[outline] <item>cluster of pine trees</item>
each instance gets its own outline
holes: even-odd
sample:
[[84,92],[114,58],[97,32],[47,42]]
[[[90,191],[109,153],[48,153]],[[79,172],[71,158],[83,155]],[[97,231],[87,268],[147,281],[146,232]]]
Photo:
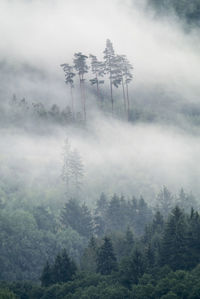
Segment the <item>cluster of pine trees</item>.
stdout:
[[[80,97],[82,105],[82,110],[85,121],[86,119],[86,92],[85,87],[86,75],[90,69],[93,77],[89,80],[92,85],[96,86],[96,90],[97,100],[102,103],[101,91],[100,86],[105,82],[104,78],[106,75],[109,81],[110,89],[110,96],[112,115],[114,112],[114,102],[113,87],[117,87],[122,86],[122,93],[124,109],[125,113],[129,119],[130,108],[129,89],[129,83],[133,80],[132,71],[133,67],[132,66],[125,55],[119,55],[115,53],[112,42],[108,38],[106,42],[106,47],[104,51],[104,61],[99,61],[97,57],[91,54],[87,56],[80,52],[74,54],[73,65],[66,63],[60,64],[65,74],[65,83],[70,86],[71,96],[71,110],[74,115],[74,99],[73,90],[75,86],[74,81],[76,75],[78,76],[80,91]],[[90,59],[90,67],[87,62],[88,58]]]

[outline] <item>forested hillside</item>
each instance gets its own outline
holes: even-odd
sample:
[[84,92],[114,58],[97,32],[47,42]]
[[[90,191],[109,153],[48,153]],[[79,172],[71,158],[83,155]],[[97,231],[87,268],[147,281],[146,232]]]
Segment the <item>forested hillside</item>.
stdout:
[[185,0],[159,0],[161,1],[153,0],[148,0],[149,3],[160,13],[165,13],[163,14],[170,13],[176,13],[181,19],[186,21],[188,24],[193,25],[200,26],[200,1],[198,0],[193,0],[189,1]]
[[139,298],[144,299],[200,298],[200,190],[199,186],[200,168],[200,89],[199,80],[200,50],[199,25],[200,1],[140,0],[111,1],[89,0],[48,0],[44,1],[22,0],[0,0],[0,230],[0,299],[111,299]]

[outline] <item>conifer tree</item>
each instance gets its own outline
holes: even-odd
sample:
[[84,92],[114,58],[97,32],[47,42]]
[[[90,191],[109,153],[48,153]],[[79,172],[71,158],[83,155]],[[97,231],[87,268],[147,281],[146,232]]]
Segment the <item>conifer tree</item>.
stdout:
[[70,86],[71,100],[71,107],[73,118],[74,116],[74,100],[73,93],[74,83],[74,79],[75,73],[73,71],[73,66],[68,65],[70,64],[65,63],[60,65],[62,66],[60,67],[62,67],[65,74],[65,83]]
[[80,87],[81,96],[83,108],[84,119],[86,122],[86,104],[85,87],[85,78],[84,78],[86,73],[88,73],[88,70],[89,68],[86,62],[88,56],[85,55],[80,52],[74,54],[74,67],[77,72],[79,77]]
[[97,57],[91,54],[89,56],[91,60],[91,70],[94,76],[90,81],[92,85],[96,85],[97,91],[97,95],[99,102],[100,100],[100,90],[99,85],[104,83],[104,80],[100,79],[100,78],[104,76],[105,70],[105,66],[103,62],[99,61],[98,61]]
[[60,253],[62,254],[58,254],[55,260],[52,270],[54,283],[61,283],[66,282],[71,280],[77,269],[76,265],[75,264],[69,257],[65,249]]
[[110,96],[112,108],[112,115],[113,113],[114,106],[113,91],[114,78],[115,66],[115,54],[113,46],[110,40],[108,38],[106,42],[106,47],[104,51],[105,68],[105,72],[109,75],[110,87]]
[[97,254],[97,272],[101,273],[103,275],[108,275],[112,273],[110,272],[117,270],[117,263],[116,256],[115,256],[112,244],[111,239],[105,236],[103,245],[98,249]]
[[185,217],[181,209],[177,206],[172,210],[171,216],[170,214],[165,228],[164,233],[161,249],[161,264],[164,265],[168,265],[174,270],[180,269],[184,269],[188,261],[187,260],[188,256],[187,255],[187,228],[185,220]]

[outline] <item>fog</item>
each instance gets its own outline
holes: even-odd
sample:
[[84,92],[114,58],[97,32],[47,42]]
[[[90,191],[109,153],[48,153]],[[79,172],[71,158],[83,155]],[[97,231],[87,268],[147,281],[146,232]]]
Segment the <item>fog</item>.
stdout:
[[[0,97],[1,105],[9,101],[14,93],[20,98],[25,97],[29,103],[41,102],[48,106],[56,104],[62,107],[71,102],[60,64],[66,62],[72,63],[74,53],[81,51],[86,54],[92,53],[102,59],[106,39],[110,38],[117,53],[126,54],[134,67],[134,79],[130,86],[132,108],[146,109],[150,106],[153,111],[162,111],[160,118],[164,117],[165,113],[175,115],[182,105],[199,105],[200,89],[199,81],[200,49],[199,29],[193,29],[189,33],[184,31],[180,20],[175,17],[159,19],[155,19],[152,11],[145,9],[145,1],[111,1],[87,0],[61,1],[49,0],[44,1],[0,0],[0,60],[1,78]],[[0,155],[2,164],[1,173],[6,177],[22,184],[26,190],[36,190],[43,201],[59,197],[61,202],[64,197],[64,187],[60,176],[62,167],[62,147],[67,136],[73,147],[79,151],[83,161],[85,173],[82,188],[82,197],[91,203],[103,191],[109,195],[115,192],[120,194],[142,196],[152,201],[162,186],[166,185],[175,193],[182,187],[196,195],[200,194],[198,178],[200,174],[200,147],[198,129],[177,113],[181,126],[169,123],[158,122],[154,123],[143,122],[131,123],[104,115],[94,107],[94,96],[88,82],[87,95],[88,118],[87,127],[83,129],[50,124],[45,134],[42,127],[37,130],[3,126],[1,130]],[[78,110],[79,91],[75,92],[75,100]],[[34,196],[25,191],[25,195],[34,201]],[[115,96],[120,97],[120,90],[114,90]],[[37,125],[33,123],[31,128]]]

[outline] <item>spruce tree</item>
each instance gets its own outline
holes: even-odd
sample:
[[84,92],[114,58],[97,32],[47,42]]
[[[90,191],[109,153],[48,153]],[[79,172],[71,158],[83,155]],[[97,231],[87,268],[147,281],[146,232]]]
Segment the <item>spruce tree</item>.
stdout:
[[116,257],[114,252],[112,243],[110,238],[106,237],[105,236],[103,245],[98,249],[97,254],[97,272],[101,273],[103,275],[110,275],[112,272],[113,271],[117,270],[117,262]]
[[54,283],[61,283],[66,282],[72,280],[73,277],[77,269],[75,264],[69,257],[65,249],[60,253],[62,254],[58,254],[55,260],[54,264],[52,268],[52,272],[53,278]]
[[185,217],[181,209],[177,206],[172,210],[171,216],[170,214],[164,231],[164,234],[161,246],[161,265],[168,265],[174,270],[180,269],[184,269],[188,261],[187,260],[187,228],[186,224]]

